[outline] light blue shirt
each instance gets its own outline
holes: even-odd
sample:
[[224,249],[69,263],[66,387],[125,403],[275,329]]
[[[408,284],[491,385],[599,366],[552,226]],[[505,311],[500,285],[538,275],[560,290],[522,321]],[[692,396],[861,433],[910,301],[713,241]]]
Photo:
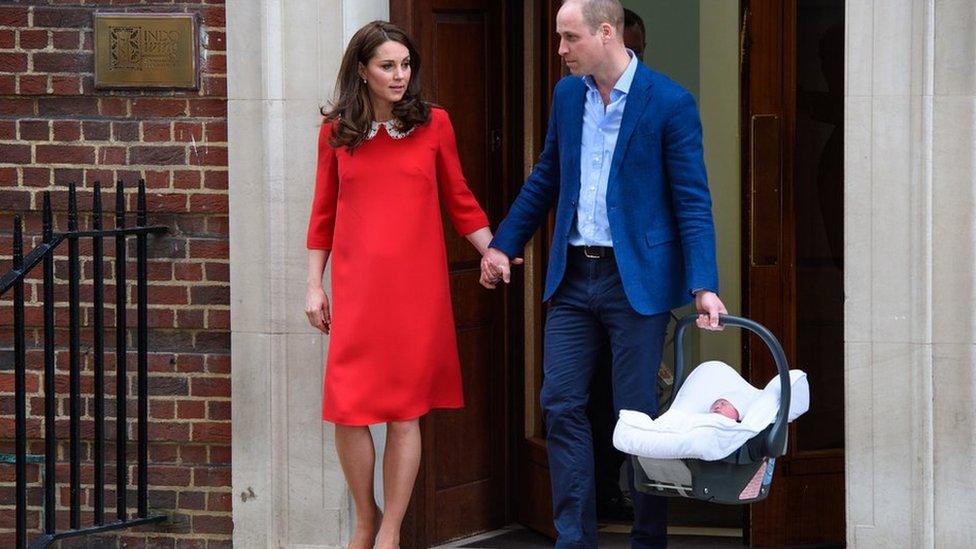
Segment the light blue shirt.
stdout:
[[587,88],[583,119],[580,170],[580,191],[576,214],[576,223],[569,237],[569,245],[612,246],[612,241],[606,205],[606,196],[610,170],[627,97],[639,62],[632,51],[627,50],[631,61],[610,92],[610,102],[605,106],[593,77],[589,75],[582,77]]

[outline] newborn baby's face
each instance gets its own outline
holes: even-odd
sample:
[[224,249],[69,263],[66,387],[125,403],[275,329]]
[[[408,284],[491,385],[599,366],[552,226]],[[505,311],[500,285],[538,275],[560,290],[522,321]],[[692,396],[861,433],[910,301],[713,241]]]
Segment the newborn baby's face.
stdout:
[[740,419],[738,410],[728,401],[725,399],[717,399],[711,406],[709,410],[710,413],[717,413],[736,421]]

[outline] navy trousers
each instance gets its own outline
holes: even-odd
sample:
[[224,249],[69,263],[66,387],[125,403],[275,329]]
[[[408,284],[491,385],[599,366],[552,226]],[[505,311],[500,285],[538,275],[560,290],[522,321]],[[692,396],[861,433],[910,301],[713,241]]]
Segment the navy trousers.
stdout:
[[[611,349],[614,418],[621,409],[639,410],[654,417],[657,411],[656,381],[669,316],[668,312],[647,316],[637,313],[627,300],[614,257],[586,258],[580,248],[570,247],[566,275],[551,300],[545,329],[544,372],[541,402],[546,424],[548,454],[553,494],[554,523],[558,536],[556,548],[597,548],[593,450],[591,428],[587,415],[590,383],[599,361],[601,346],[608,337]],[[657,548],[666,546],[666,499],[637,492],[632,486],[636,521],[631,533],[631,548]]]

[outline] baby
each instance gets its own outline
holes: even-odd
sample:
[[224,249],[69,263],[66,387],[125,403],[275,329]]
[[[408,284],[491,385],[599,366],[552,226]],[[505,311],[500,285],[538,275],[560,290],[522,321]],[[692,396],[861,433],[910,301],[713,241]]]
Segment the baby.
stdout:
[[738,410],[727,400],[723,398],[719,398],[710,406],[709,411],[711,413],[716,413],[722,415],[735,421],[740,421],[740,416]]

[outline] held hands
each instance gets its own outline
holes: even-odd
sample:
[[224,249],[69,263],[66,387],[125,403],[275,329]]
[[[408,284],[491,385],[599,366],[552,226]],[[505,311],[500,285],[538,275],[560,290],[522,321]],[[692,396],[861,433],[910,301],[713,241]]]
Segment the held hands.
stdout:
[[307,294],[305,312],[311,325],[326,334],[330,333],[331,320],[329,299],[321,287],[315,288],[309,287]]
[[506,284],[510,282],[512,264],[519,265],[525,261],[521,258],[516,258],[510,261],[506,254],[495,248],[488,248],[483,255],[481,263],[481,273],[480,282],[485,288],[494,289],[499,281],[504,281]]
[[719,324],[719,314],[727,314],[726,308],[716,293],[705,290],[695,293],[695,305],[699,315],[696,321],[696,325],[700,328],[712,331],[720,331],[725,328]]

